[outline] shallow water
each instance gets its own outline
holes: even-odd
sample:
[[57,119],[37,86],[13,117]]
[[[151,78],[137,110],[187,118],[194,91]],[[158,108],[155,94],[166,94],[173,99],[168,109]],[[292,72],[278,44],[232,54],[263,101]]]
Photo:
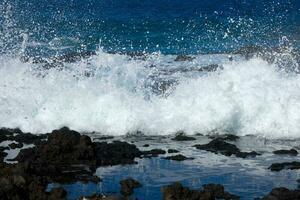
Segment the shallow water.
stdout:
[[[154,140],[147,140],[139,139],[133,140],[138,147],[146,150],[156,148],[161,148],[165,150],[172,148],[179,150],[184,156],[196,158],[193,160],[188,160],[181,162],[161,159],[169,154],[163,155],[157,158],[146,159],[137,159],[138,165],[131,165],[107,167],[102,167],[98,168],[95,174],[103,179],[99,184],[88,183],[90,184],[77,183],[66,185],[62,185],[69,193],[68,199],[74,199],[84,195],[90,195],[96,192],[106,194],[118,194],[119,190],[119,181],[126,178],[131,177],[142,183],[143,187],[136,189],[133,197],[140,199],[161,199],[160,188],[173,182],[179,181],[185,186],[196,189],[200,189],[203,184],[212,183],[218,183],[224,185],[226,191],[241,196],[241,199],[252,199],[263,196],[270,192],[273,187],[285,187],[293,190],[299,186],[297,181],[300,177],[300,170],[283,170],[279,172],[273,172],[267,169],[273,162],[300,161],[299,156],[285,156],[275,155],[271,153],[273,150],[282,149],[288,149],[299,145],[300,141],[266,140],[250,136],[241,138],[236,144],[240,148],[245,151],[249,151],[254,150],[263,154],[254,158],[241,159],[233,156],[229,157],[204,151],[198,150],[191,145],[206,143],[209,139],[201,136],[197,136],[197,141],[192,141],[180,142],[170,141],[170,138],[154,138]],[[59,186],[57,183],[53,185],[49,185],[48,189]],[[150,144],[150,147],[141,147],[145,144]]]

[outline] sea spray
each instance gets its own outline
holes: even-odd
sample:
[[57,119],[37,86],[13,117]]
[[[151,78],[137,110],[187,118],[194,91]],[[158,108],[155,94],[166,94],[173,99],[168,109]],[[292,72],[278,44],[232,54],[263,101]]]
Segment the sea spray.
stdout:
[[[299,75],[294,73],[288,74],[279,70],[275,64],[271,64],[260,58],[253,58],[249,60],[244,60],[238,57],[233,61],[226,60],[227,55],[206,56],[200,55],[192,62],[170,62],[176,57],[161,54],[151,55],[145,60],[133,59],[129,56],[118,54],[109,54],[99,49],[98,54],[88,59],[73,63],[64,63],[63,68],[57,68],[43,69],[43,64],[24,63],[15,58],[1,57],[0,104],[1,115],[0,122],[1,127],[19,127],[23,130],[38,133],[44,133],[63,126],[68,126],[73,129],[81,131],[95,131],[113,135],[121,135],[139,130],[147,134],[171,134],[181,130],[191,134],[198,132],[206,134],[213,130],[227,131],[239,135],[251,134],[271,138],[294,138],[299,137],[300,125],[300,116],[297,112],[300,108],[300,82]],[[179,71],[166,73],[166,69],[182,65],[195,67],[210,63],[217,59],[222,68],[214,72],[193,72]],[[170,92],[167,96],[154,93],[151,82],[159,81],[159,77],[166,79],[176,79],[176,84],[170,85]]]

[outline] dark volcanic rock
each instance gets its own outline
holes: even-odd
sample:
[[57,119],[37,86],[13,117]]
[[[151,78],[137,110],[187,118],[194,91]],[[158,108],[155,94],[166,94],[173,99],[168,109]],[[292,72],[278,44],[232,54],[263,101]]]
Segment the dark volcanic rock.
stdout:
[[289,169],[291,170],[300,169],[300,162],[299,162],[293,161],[295,162],[288,162],[278,163],[274,163],[267,169],[270,169],[272,171],[280,171],[284,169]]
[[102,136],[100,137],[94,138],[94,140],[107,140],[115,138],[112,136]]
[[181,154],[177,154],[179,155],[170,156],[163,158],[165,159],[170,160],[181,161],[188,160],[192,160],[195,158],[190,158],[186,157]]
[[233,195],[225,191],[224,192],[224,187],[222,185],[218,184],[205,184],[207,185],[203,185],[203,189],[206,193],[210,193],[215,199],[223,199],[227,200],[226,199],[230,200],[233,199],[239,199],[239,197],[235,195]]
[[23,144],[21,143],[12,143],[10,144],[9,145],[10,149],[22,148],[23,146]]
[[179,151],[175,149],[168,149],[168,153],[178,153]]
[[273,151],[274,154],[283,155],[288,155],[295,156],[299,153],[294,149],[289,149],[291,150],[279,150]]
[[239,199],[239,197],[224,191],[224,187],[222,185],[214,184],[203,185],[203,190],[192,190],[188,188],[184,187],[179,183],[174,183],[174,184],[167,186],[161,188],[162,196],[163,196],[163,200],[210,200],[219,199]]
[[212,65],[203,66],[196,71],[203,72],[213,72],[218,70],[219,69],[223,69],[223,66],[219,66],[218,64],[210,64]]
[[121,194],[125,196],[129,196],[133,194],[133,190],[136,188],[142,187],[142,185],[137,181],[131,178],[127,178],[129,179],[121,180],[120,183],[121,188],[120,190]]
[[196,58],[190,56],[184,55],[178,55],[175,59],[174,61],[192,61]]
[[8,149],[4,147],[0,147],[0,163],[4,161],[2,160],[8,155],[5,151],[4,153],[4,150]]
[[172,138],[172,140],[179,141],[189,141],[196,140],[196,138],[188,136],[186,136],[183,132],[179,132],[179,134],[178,132],[174,138]]
[[143,147],[149,147],[151,145],[147,144],[144,144]]
[[215,139],[213,140],[207,144],[201,145],[194,145],[195,148],[208,151],[215,153],[220,153],[227,156],[230,156],[239,152],[239,149],[234,145],[226,142],[220,139]]
[[166,154],[166,151],[161,149],[153,149],[149,151],[143,151],[142,154],[146,157],[155,157],[161,154]]
[[133,164],[135,163],[134,159],[141,156],[143,154],[142,153],[136,146],[132,144],[128,144],[127,142],[114,141],[113,143],[108,143],[104,142],[100,143],[94,143],[96,153],[96,157],[97,165],[100,166],[110,165],[129,164]]
[[0,199],[8,200],[12,199],[17,200],[37,200],[41,199],[46,200],[61,200],[66,198],[66,192],[60,188],[54,189],[49,192],[45,192],[46,186],[47,186],[47,182],[45,178],[37,176],[31,173],[30,168],[28,168],[28,165],[18,164],[11,165],[4,163],[0,163]]
[[127,198],[116,196],[108,196],[99,194],[95,194],[87,197],[82,197],[78,199],[80,200],[127,200]]
[[223,135],[210,135],[209,138],[214,139],[220,139],[226,141],[235,141],[239,139],[239,136],[237,136],[233,134],[225,134]]
[[70,130],[67,127],[54,131],[50,134],[47,140],[33,148],[21,150],[16,160],[22,163],[28,163],[32,171],[31,173],[41,176],[46,175],[54,181],[67,182],[74,180],[94,180],[93,175],[92,177],[93,172],[97,166],[113,165],[122,164],[134,164],[134,158],[140,156],[141,152],[133,145],[123,142],[116,141],[112,143],[108,143],[104,142],[100,143],[93,143],[89,137],[84,135],[80,135],[78,132]]
[[96,55],[96,52],[90,51],[86,51],[88,52],[71,52],[64,55],[53,57],[55,58],[52,58],[53,61],[58,62],[69,62],[67,63],[77,62],[83,59],[85,59],[89,58],[94,55]]
[[234,156],[242,158],[250,157],[254,157],[257,155],[261,155],[253,151],[251,152],[242,152],[234,145],[226,142],[221,139],[218,138],[213,140],[207,144],[201,145],[194,145],[197,149],[209,151],[217,154],[218,153],[219,153],[226,156],[236,155]]
[[290,190],[286,188],[282,187],[278,188],[276,188],[272,189],[272,190],[269,194],[259,200],[300,200],[300,190]]

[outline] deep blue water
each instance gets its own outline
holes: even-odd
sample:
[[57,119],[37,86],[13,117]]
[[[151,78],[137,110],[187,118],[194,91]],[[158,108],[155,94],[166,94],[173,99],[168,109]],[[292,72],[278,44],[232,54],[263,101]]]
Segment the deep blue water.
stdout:
[[[283,40],[296,48],[300,48],[300,0],[204,0],[200,1],[168,0],[54,0],[0,0],[0,54],[17,53],[46,56],[75,51],[86,51],[95,50],[100,46],[107,52],[160,52],[164,54],[192,54],[230,52],[247,45],[278,46]],[[224,157],[196,152],[194,156],[200,162],[190,161],[180,163],[163,160],[158,158],[141,161],[139,165],[107,168],[100,170],[97,174],[104,180],[98,185],[92,184],[86,185],[78,183],[65,186],[69,193],[69,199],[75,199],[82,195],[89,195],[95,192],[115,193],[119,191],[119,180],[130,176],[140,180],[144,187],[136,190],[135,195],[140,199],[160,199],[160,187],[178,180],[188,187],[200,188],[203,183],[222,183],[228,191],[242,196],[242,199],[251,199],[268,193],[273,187],[280,186],[296,189],[300,171],[284,171],[276,174],[266,169],[274,161],[281,161],[281,158],[268,156],[251,160],[237,160],[229,157],[226,161],[233,159],[234,163],[226,163]],[[8,114],[13,124],[20,124],[24,117],[26,126],[31,125],[30,117],[46,126],[57,121],[64,121],[64,116],[75,113],[72,109],[82,105],[88,108],[101,100],[103,91],[95,86],[94,82],[86,85],[86,90],[80,90],[83,94],[77,95],[77,82],[66,78],[67,87],[64,87],[58,72],[54,72],[55,79],[43,82],[35,79],[27,73],[15,78],[14,74],[21,74],[12,64],[12,73],[8,70],[3,74],[11,85],[7,86],[7,82],[1,82],[2,93],[11,98],[0,103],[3,113]],[[245,86],[236,91],[248,90],[253,93],[253,103],[259,108],[273,109],[280,107],[278,115],[284,115],[273,121],[278,123],[280,128],[285,118],[295,119],[298,115],[293,113],[289,115],[290,110],[295,110],[299,107],[285,102],[298,102],[298,96],[288,93],[278,93],[282,80],[276,77],[274,86],[269,80],[270,87],[257,93],[239,81],[235,84]],[[112,78],[116,76],[107,76],[107,82],[117,83],[123,87],[128,86],[129,94],[138,89],[144,73],[133,74],[133,79],[128,78],[126,72],[138,65],[134,62],[119,63],[119,57],[114,58],[116,62],[106,64],[107,70],[102,66],[100,54],[98,62],[101,63],[92,69],[103,69],[100,74],[116,75],[117,81]],[[90,88],[95,90],[96,96],[83,104],[76,104],[77,98],[83,97]],[[243,103],[241,107],[235,105],[238,111],[247,113],[253,108],[244,107],[242,94],[231,98]],[[285,106],[272,107],[274,102],[265,101],[265,96],[284,100]],[[80,110],[87,128],[91,128],[87,121],[95,122],[93,115],[85,117],[89,111]],[[122,115],[122,110],[113,111],[114,105],[123,105],[122,100],[113,105],[107,116]],[[238,112],[229,117],[233,124],[242,124]],[[230,90],[226,97],[216,95],[211,101],[220,102],[232,94]],[[281,90],[298,86],[298,81],[294,80]],[[257,80],[263,79],[260,85],[266,86],[264,75],[259,74]],[[212,107],[217,110],[232,104],[217,105]],[[175,64],[167,59],[163,64],[167,67]],[[242,71],[238,73],[237,80],[243,80],[247,77],[240,75]],[[191,86],[191,96],[187,95],[184,100],[192,99],[193,93]],[[179,98],[178,102],[184,105],[190,105]],[[103,102],[119,99],[113,95],[109,100]],[[58,95],[54,99],[59,101],[51,102],[53,95]],[[185,145],[181,148],[187,150],[191,145]],[[103,59],[114,59],[105,54]],[[83,124],[81,120],[72,120],[76,123]],[[263,115],[271,118],[266,124],[273,122],[271,116]],[[202,96],[194,101],[199,104]],[[264,94],[275,92],[274,95],[268,96]],[[160,60],[153,63],[159,67]],[[268,75],[274,72],[262,71]],[[54,83],[62,84],[60,89]],[[212,92],[204,95],[215,96]],[[234,82],[229,75],[229,83]],[[133,100],[132,108],[137,106]],[[91,108],[92,112],[100,107]],[[22,103],[18,100],[24,96]],[[55,112],[60,109],[63,114]],[[295,158],[284,158],[290,161]],[[163,81],[168,79],[162,75]],[[189,156],[189,150],[184,155]],[[72,67],[76,69],[76,62]],[[269,153],[274,149],[272,145]],[[29,93],[25,88],[30,88]],[[120,119],[115,116],[115,121]],[[287,148],[294,147],[290,144]],[[49,94],[43,90],[49,90]],[[211,60],[216,61],[214,56]],[[74,106],[70,99],[75,102]]]
[[134,0],[123,1],[118,0],[15,0],[2,0],[0,21],[2,25],[2,33],[5,28],[5,21],[11,20],[9,27],[14,42],[23,40],[18,36],[22,33],[26,33],[33,45],[27,49],[28,53],[58,53],[70,50],[95,50],[99,44],[107,51],[139,51],[154,52],[159,51],[166,54],[189,54],[231,51],[245,45],[277,45],[282,37],[286,36],[295,46],[299,46],[300,28],[300,1],[294,0],[231,0],[227,1],[219,0],[188,1],[174,0],[148,0],[144,1]]

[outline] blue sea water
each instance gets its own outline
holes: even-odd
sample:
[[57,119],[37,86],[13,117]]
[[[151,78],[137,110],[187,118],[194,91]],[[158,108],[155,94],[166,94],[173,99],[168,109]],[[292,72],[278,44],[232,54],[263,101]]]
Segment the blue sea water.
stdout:
[[[139,131],[149,135],[170,135],[182,130],[189,134],[199,133],[208,134],[216,130],[243,136],[251,134],[259,138],[284,139],[294,140],[300,138],[300,91],[299,62],[291,52],[300,48],[300,0],[204,0],[200,1],[158,0],[0,0],[0,127],[20,128],[25,131],[36,133],[45,133],[64,126],[83,132],[95,132],[110,135],[123,135]],[[300,159],[296,157],[275,157],[269,152],[279,148],[291,148],[300,145],[292,143],[284,146],[277,146],[276,142],[261,151],[267,155],[244,161],[197,151],[191,148],[191,143],[183,143],[182,150],[185,155],[195,157],[195,161],[186,161],[182,163],[172,162],[158,158],[146,160],[140,160],[138,165],[130,166],[121,166],[98,169],[97,173],[104,181],[98,185],[77,183],[63,186],[68,190],[70,199],[95,192],[104,193],[116,193],[119,189],[119,179],[131,176],[138,179],[144,186],[136,191],[135,195],[140,199],[160,199],[159,188],[174,181],[180,181],[191,188],[199,188],[203,184],[211,182],[223,184],[228,191],[240,195],[244,199],[251,199],[268,193],[272,187],[281,186],[293,189],[297,187],[298,171],[270,172],[267,168],[270,163],[283,160],[290,161]],[[249,45],[274,48],[284,47],[283,54],[275,54],[273,62],[268,62],[258,57],[248,60],[232,52]],[[96,55],[74,62],[56,62],[54,57],[72,52],[87,52],[95,51]],[[193,61],[176,62],[176,55],[182,54],[196,57]],[[220,65],[219,69],[212,73],[200,72],[203,66]],[[47,57],[46,63],[37,63],[30,59],[24,63],[23,57]],[[123,53],[143,53],[143,57],[136,59]],[[256,143],[248,143],[249,151],[257,148]],[[233,56],[233,62],[228,59],[228,55]]]
[[[134,0],[123,1],[119,0],[53,0],[49,1],[43,0],[2,0],[0,21],[3,34],[3,24],[8,23],[8,29],[15,29],[10,33],[18,39],[18,33],[26,33],[29,37],[29,41],[42,44],[26,49],[30,53],[53,52],[68,50],[96,49],[99,44],[107,51],[118,52],[143,52],[155,52],[159,51],[165,54],[189,54],[223,52],[235,50],[242,46],[249,45],[276,45],[284,35],[296,46],[299,46],[300,2],[296,0],[230,0],[226,1],[218,0],[189,1],[173,0],[148,0],[144,1]],[[49,43],[52,48],[49,49]]]

